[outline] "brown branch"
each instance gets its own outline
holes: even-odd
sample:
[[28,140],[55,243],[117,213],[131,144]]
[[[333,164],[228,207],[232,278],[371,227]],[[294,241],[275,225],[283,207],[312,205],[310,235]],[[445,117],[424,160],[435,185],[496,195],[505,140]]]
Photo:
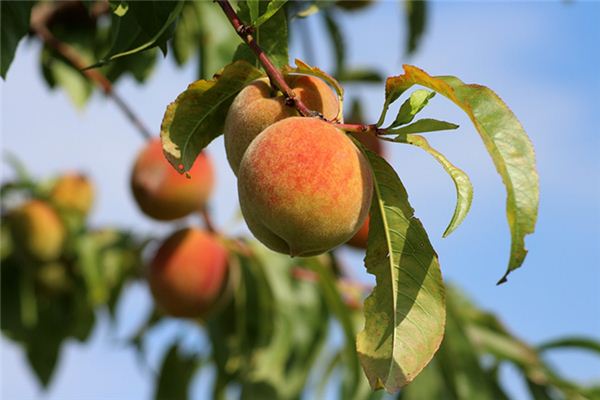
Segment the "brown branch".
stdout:
[[[269,58],[256,41],[252,34],[253,28],[243,23],[233,8],[228,0],[215,0],[222,9],[233,27],[237,33],[256,55],[266,72],[273,85],[285,95],[287,105],[295,107],[302,116],[319,117],[325,120],[323,116],[318,112],[310,110],[306,106],[295,94],[293,90],[286,83],[282,73],[277,69]],[[385,133],[384,129],[379,128],[374,124],[343,124],[326,120],[338,128],[348,132],[380,135]]]
[[343,130],[347,132],[362,134],[368,134],[381,135],[386,133],[386,130],[378,127],[374,124],[354,124],[338,123],[333,124],[339,129]]
[[258,44],[252,34],[254,29],[251,26],[245,25],[240,19],[228,0],[215,0],[222,9],[233,27],[242,40],[247,44],[257,57],[274,86],[284,94],[286,98],[286,104],[291,107],[295,107],[302,116],[316,117],[321,115],[319,113],[311,110],[298,98],[286,82],[282,74],[275,66],[266,54]]
[[212,219],[207,206],[205,206],[201,209],[200,213],[204,223],[206,229],[211,233],[217,233],[217,231],[214,224],[213,225]]
[[41,3],[35,6],[31,13],[30,30],[40,38],[45,45],[51,48],[60,55],[76,69],[80,71],[86,78],[98,86],[104,93],[107,97],[111,98],[128,119],[137,129],[147,141],[153,136],[149,129],[146,127],[129,106],[115,91],[110,81],[98,69],[86,69],[88,66],[76,49],[60,40],[53,35],[49,28],[50,22],[56,19],[61,12],[66,10],[78,3],[68,2],[61,2],[57,3]]

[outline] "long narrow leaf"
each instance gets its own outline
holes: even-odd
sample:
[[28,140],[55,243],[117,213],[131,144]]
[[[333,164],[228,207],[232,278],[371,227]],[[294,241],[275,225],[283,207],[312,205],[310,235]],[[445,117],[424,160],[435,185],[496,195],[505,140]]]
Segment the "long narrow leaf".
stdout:
[[472,202],[473,194],[473,188],[470,179],[466,173],[454,165],[442,154],[430,146],[427,140],[421,136],[415,135],[407,136],[406,142],[410,144],[421,148],[434,157],[443,167],[453,180],[456,190],[457,199],[454,213],[450,222],[442,237],[446,237],[451,233],[462,223],[469,211]]
[[413,210],[408,202],[408,196],[398,176],[387,162],[372,152],[364,150],[372,167],[375,191],[370,214],[370,231],[365,262],[368,272],[375,275],[377,284],[370,296],[365,300],[365,329],[358,334],[357,345],[360,360],[371,386],[375,389],[384,388],[390,392],[396,391],[414,379],[429,362],[439,347],[443,336],[445,321],[445,294],[438,259],[420,222],[413,214]]
[[512,238],[510,257],[507,270],[498,283],[503,283],[510,272],[522,265],[527,253],[525,246],[525,236],[533,232],[537,217],[539,198],[539,184],[533,147],[526,133],[517,118],[501,99],[490,89],[481,85],[467,84],[455,77],[432,77],[422,70],[413,66],[404,65],[405,74],[386,79],[386,97],[383,116],[391,103],[397,99],[401,94],[414,85],[423,85],[447,97],[467,113],[481,137],[506,187],[507,193],[507,216]]

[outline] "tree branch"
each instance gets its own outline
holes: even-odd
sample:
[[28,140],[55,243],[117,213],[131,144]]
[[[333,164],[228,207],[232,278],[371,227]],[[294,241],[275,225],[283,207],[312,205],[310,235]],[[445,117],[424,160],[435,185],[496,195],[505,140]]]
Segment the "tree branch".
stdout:
[[253,28],[244,24],[240,19],[228,0],[215,0],[222,9],[237,33],[241,38],[250,48],[255,54],[262,65],[270,80],[286,97],[286,104],[291,107],[295,107],[302,116],[316,117],[321,115],[319,113],[311,110],[296,96],[294,92],[285,81],[283,75],[275,66],[266,54],[258,44],[252,34]]
[[154,136],[150,131],[135,114],[132,109],[115,91],[110,81],[98,69],[84,69],[88,66],[76,49],[56,38],[49,29],[49,23],[53,20],[65,9],[71,8],[74,3],[70,2],[64,2],[62,3],[42,3],[34,7],[31,14],[30,29],[34,33],[40,38],[45,45],[51,48],[59,54],[88,79],[99,87],[107,97],[111,98],[128,119],[142,135],[147,141]]
[[237,33],[256,55],[263,67],[273,85],[283,93],[286,98],[286,105],[295,107],[302,116],[314,117],[318,117],[331,123],[338,128],[345,131],[362,134],[369,134],[380,135],[385,133],[384,129],[379,128],[374,124],[344,124],[328,121],[319,113],[311,110],[307,108],[285,81],[283,75],[274,65],[266,54],[258,44],[252,34],[253,28],[243,23],[233,8],[228,0],[215,0],[220,6]]

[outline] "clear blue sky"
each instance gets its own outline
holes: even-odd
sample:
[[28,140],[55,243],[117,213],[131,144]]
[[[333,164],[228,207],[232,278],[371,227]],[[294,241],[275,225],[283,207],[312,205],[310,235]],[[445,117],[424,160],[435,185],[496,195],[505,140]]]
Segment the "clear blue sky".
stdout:
[[[402,62],[414,64],[433,74],[455,75],[467,82],[476,82],[493,88],[517,114],[535,144],[541,182],[541,202],[537,232],[526,240],[529,253],[523,268],[511,275],[508,283],[498,288],[495,284],[507,265],[509,243],[504,188],[474,129],[462,112],[442,97],[436,97],[426,114],[461,124],[458,132],[430,134],[431,142],[470,175],[476,191],[471,213],[461,227],[446,240],[440,237],[453,211],[455,194],[451,181],[431,158],[418,150],[399,145],[388,147],[389,158],[407,187],[417,216],[421,218],[439,255],[445,278],[461,287],[482,306],[496,312],[516,335],[535,343],[565,335],[600,336],[600,201],[598,107],[600,103],[599,2],[553,2],[519,3],[436,2],[431,5],[427,31],[418,54],[407,60],[403,55],[405,31],[397,2],[381,2],[364,14],[343,17],[343,28],[348,36],[350,59],[353,65],[377,65],[386,76],[400,74]],[[94,225],[112,224],[137,230],[169,233],[173,225],[155,223],[143,217],[134,206],[128,188],[128,175],[134,156],[143,142],[113,104],[97,94],[83,111],[74,110],[63,92],[50,92],[41,81],[38,64],[39,44],[22,43],[6,82],[1,83],[2,147],[18,155],[40,178],[72,168],[87,171],[97,184],[99,195],[92,219]],[[152,375],[137,364],[134,351],[118,346],[117,340],[141,322],[151,303],[145,286],[131,287],[120,310],[117,333],[105,321],[96,328],[92,341],[84,345],[68,343],[49,390],[43,393],[28,368],[22,350],[1,338],[1,399],[123,399],[144,399],[152,393]],[[149,125],[158,131],[165,106],[194,79],[194,66],[179,70],[169,61],[160,63],[148,84],[142,87],[127,79],[117,88]],[[217,224],[226,227],[237,217],[237,201],[234,178],[225,161],[222,138],[208,148],[217,165],[218,184],[213,203]],[[560,352],[551,358],[567,376],[585,381],[599,378],[600,361],[577,352]],[[361,95],[370,120],[377,118],[383,99],[383,87],[376,85],[347,86],[347,95]],[[167,340],[178,334],[184,322],[166,325],[149,342],[149,364],[156,367]],[[319,66],[326,69],[332,65],[321,25],[314,21],[309,21]],[[370,279],[363,271],[360,254],[348,249],[341,252],[358,279]],[[194,382],[193,392],[200,397],[210,377],[204,376]],[[509,369],[503,373],[516,396],[522,393]],[[298,43],[292,43],[292,57],[304,58]],[[3,180],[11,174],[2,166]],[[189,343],[203,340],[192,335]]]

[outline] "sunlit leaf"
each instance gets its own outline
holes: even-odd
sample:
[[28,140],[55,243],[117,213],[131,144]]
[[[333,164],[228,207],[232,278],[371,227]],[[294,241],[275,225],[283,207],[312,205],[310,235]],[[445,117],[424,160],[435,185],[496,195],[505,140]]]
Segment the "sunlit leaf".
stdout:
[[394,140],[400,142],[405,141],[406,135],[410,134],[431,132],[445,130],[450,130],[457,129],[459,125],[449,122],[432,119],[425,118],[416,121],[407,125],[389,131],[390,134],[395,134],[399,136]]
[[456,189],[457,199],[455,210],[451,220],[443,235],[444,238],[451,233],[460,225],[467,215],[471,205],[473,196],[473,188],[470,179],[466,173],[452,164],[445,156],[430,146],[426,139],[417,135],[411,135],[406,138],[406,142],[419,147],[426,151],[436,159],[443,167],[453,180]]
[[257,18],[252,17],[252,24],[255,28],[260,26],[267,21],[272,17],[278,12],[280,8],[286,4],[287,0],[272,0],[269,1],[265,12]]
[[434,97],[435,92],[424,90],[415,90],[402,105],[394,121],[389,128],[393,128],[402,125],[406,124],[412,121],[416,115],[418,113],[427,105],[430,99]]
[[466,84],[455,77],[432,77],[420,69],[409,65],[404,65],[405,74],[386,79],[386,96],[383,117],[389,105],[408,89],[414,85],[423,85],[447,97],[467,113],[480,135],[507,189],[507,216],[512,238],[510,257],[507,271],[498,283],[503,283],[510,272],[522,265],[527,253],[525,246],[525,236],[534,231],[537,215],[539,199],[539,181],[536,169],[533,147],[526,133],[517,118],[501,99],[489,88],[473,84]]
[[199,80],[193,83],[168,106],[161,125],[161,136],[165,153],[168,159],[175,168],[182,172],[189,170],[201,150],[222,133],[225,118],[228,109],[235,96],[247,84],[263,75],[261,71],[243,61],[239,61],[225,67],[214,80]]
[[440,345],[444,333],[445,315],[445,301],[444,288],[437,256],[420,221],[414,217],[405,189],[393,168],[384,160],[370,151],[365,151],[372,167],[374,183],[374,194],[370,214],[370,231],[365,262],[368,272],[375,275],[377,284],[370,296],[365,300],[365,328],[357,336],[357,348],[362,365],[373,389],[384,388],[390,392],[396,391],[413,380],[430,361]]

